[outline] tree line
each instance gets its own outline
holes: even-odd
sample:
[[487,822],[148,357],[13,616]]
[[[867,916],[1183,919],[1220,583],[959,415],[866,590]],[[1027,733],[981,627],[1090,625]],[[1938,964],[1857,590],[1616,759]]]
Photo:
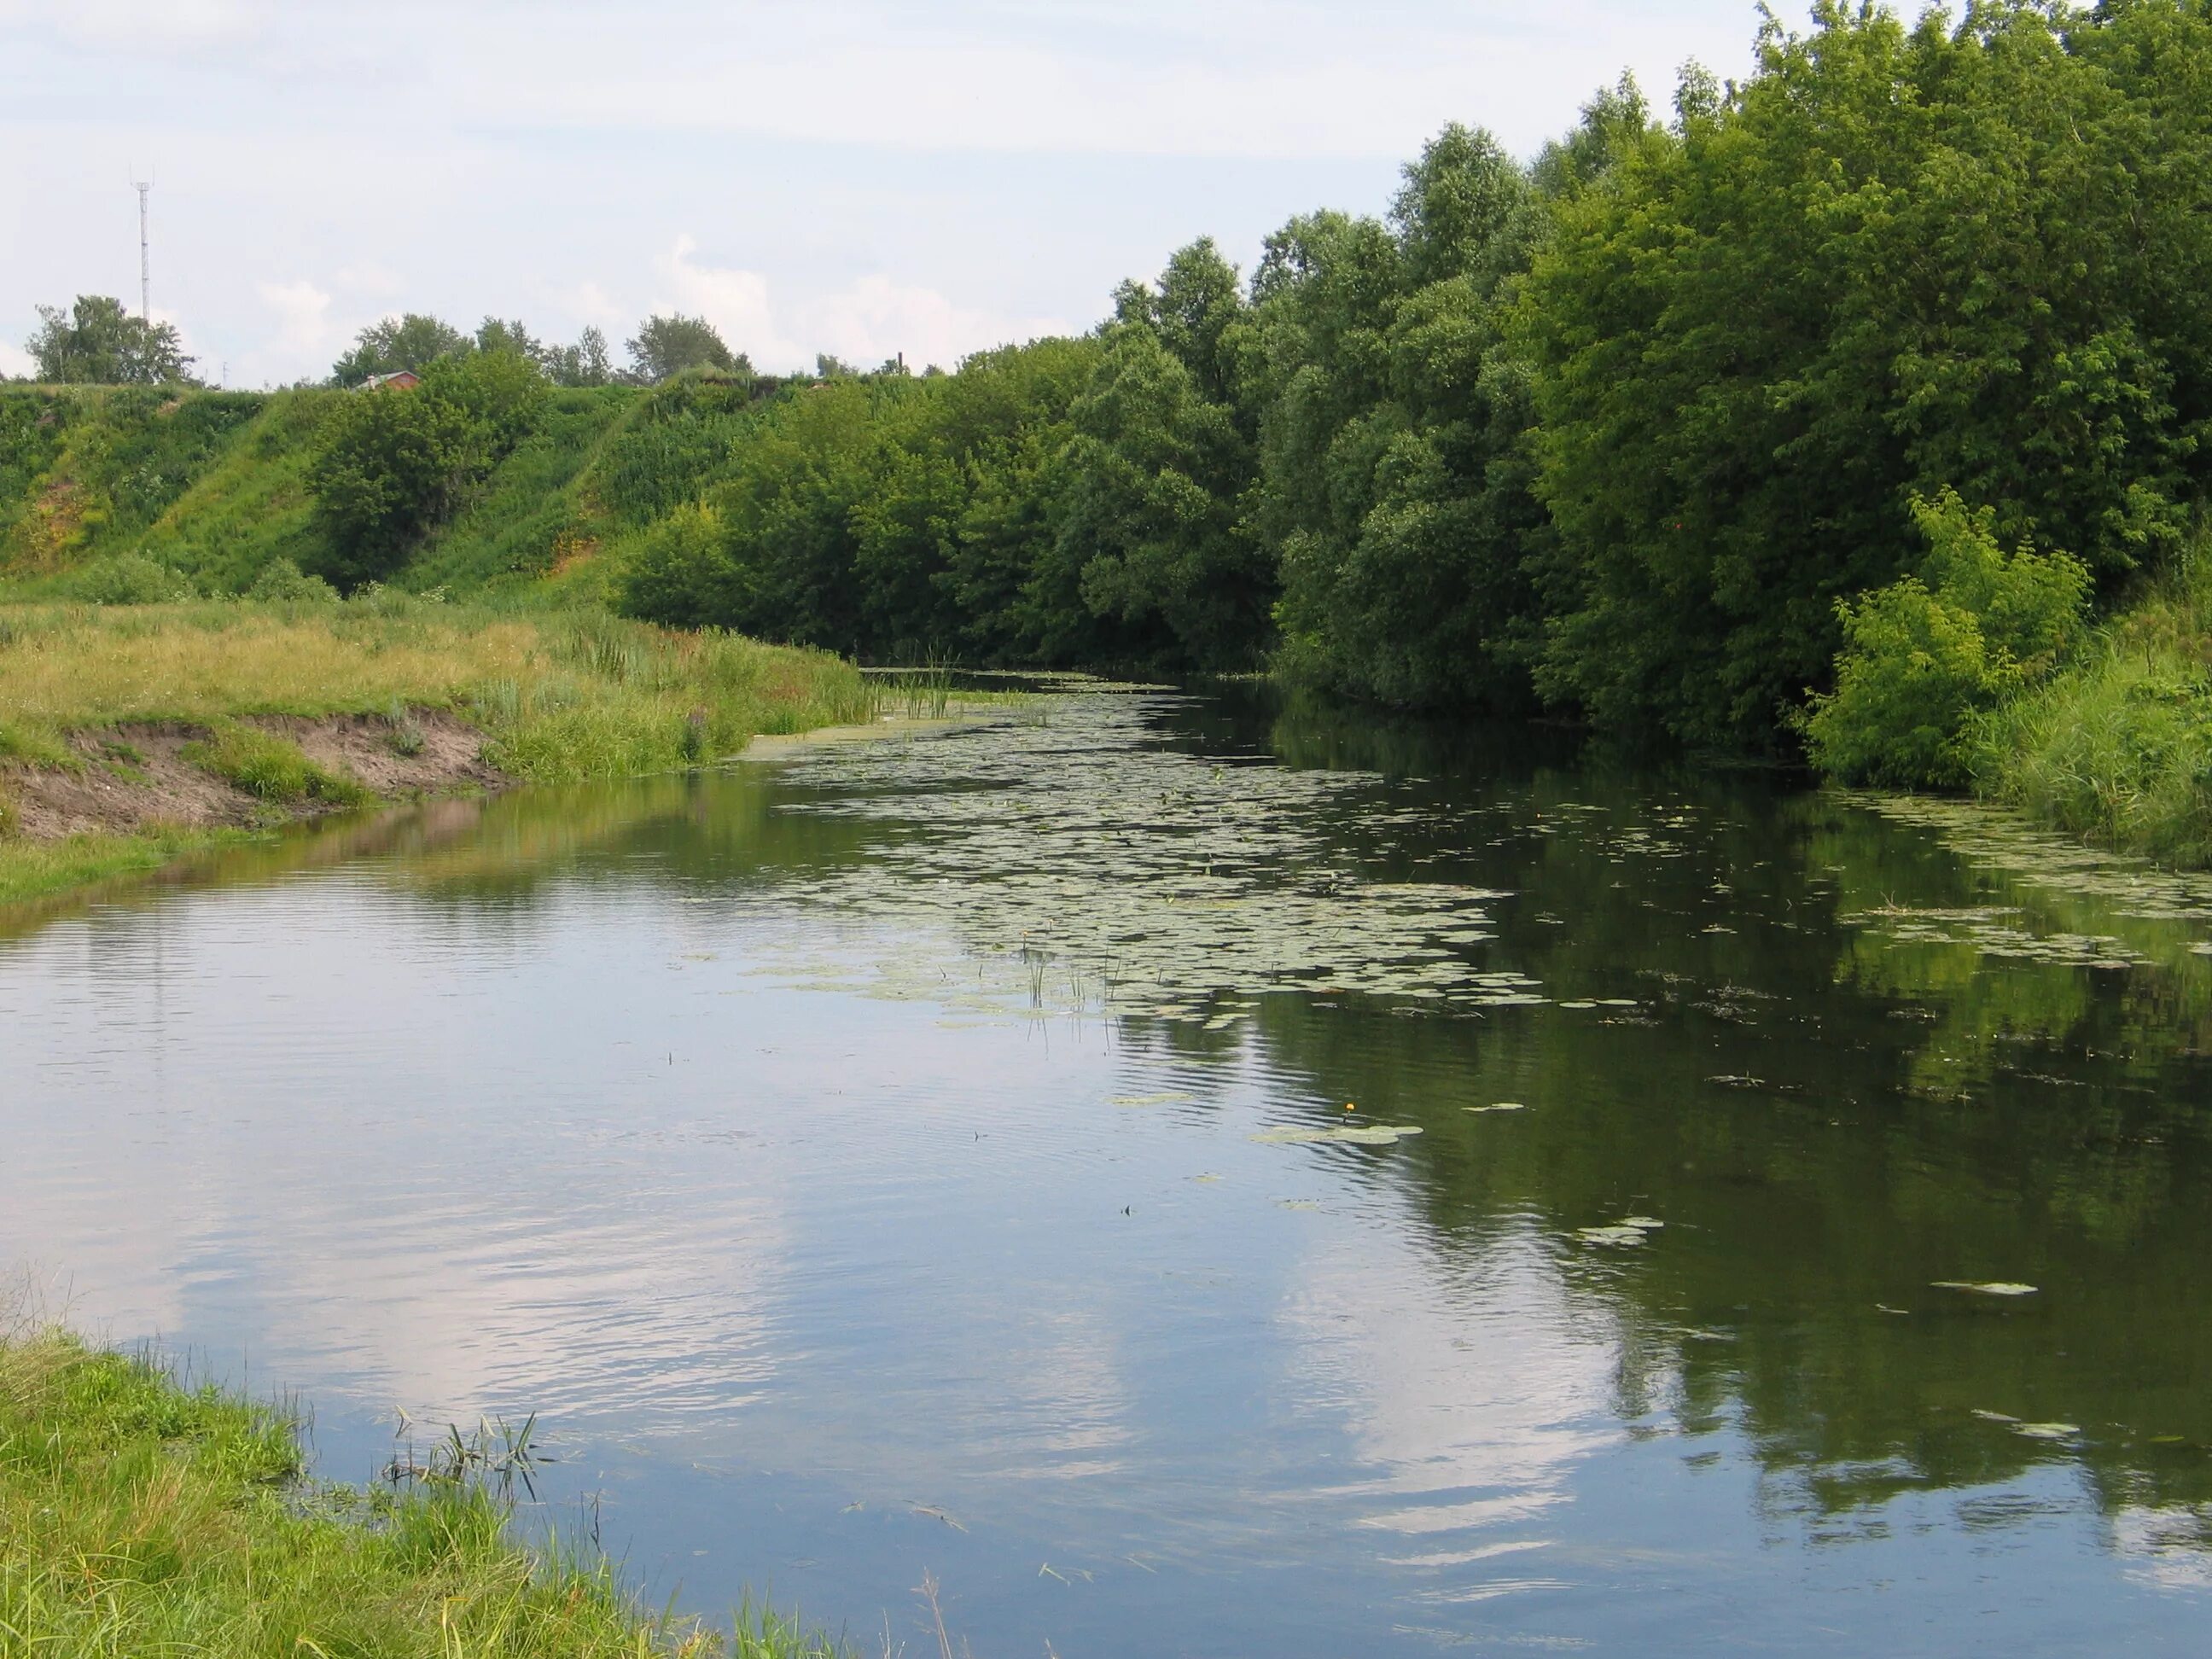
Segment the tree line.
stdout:
[[1803,31],[1766,18],[1742,82],[1686,70],[1665,112],[1624,78],[1532,158],[1456,125],[1426,145],[1380,217],[1316,210],[1274,232],[1248,274],[1202,238],[1119,291],[1095,331],[976,354],[949,374],[819,362],[813,375],[761,377],[699,318],[648,318],[617,371],[596,330],[559,347],[495,318],[471,335],[416,313],[377,324],[332,368],[338,385],[408,367],[424,377],[414,393],[343,399],[319,428],[309,476],[342,583],[388,577],[562,396],[611,383],[656,383],[597,465],[611,598],[633,616],[821,645],[868,658],[1231,672],[1265,666],[1349,696],[1410,708],[1553,713],[1738,750],[1802,740],[1844,775],[1956,782],[1965,723],[2057,670],[2097,615],[2187,564],[2212,528],[2212,0],[1984,0],[1908,23],[1881,6],[1821,0]]
[[[1836,687],[1838,647],[1886,639],[1910,662],[1933,629],[1976,629],[1977,673],[2003,679],[2008,606],[2112,601],[2201,536],[2212,465],[2212,10],[2201,0],[2106,0],[2094,7],[1990,0],[1908,24],[1884,8],[1822,0],[1804,32],[1763,23],[1753,73],[1738,83],[1687,70],[1663,115],[1627,80],[1591,100],[1570,133],[1524,161],[1482,131],[1449,127],[1408,167],[1388,215],[1302,214],[1272,235],[1248,277],[1202,239],[1120,293],[1093,335],[981,353],[949,377],[830,382],[765,403],[694,497],[635,535],[617,599],[633,614],[883,654],[1230,670],[1268,664],[1358,696],[1409,706],[1565,710],[1605,726],[1735,747],[1770,745]],[[1933,688],[1941,707],[1978,696],[1968,675]],[[1916,583],[1875,615],[1851,608],[1897,583]],[[2078,563],[2078,585],[2036,562]]]

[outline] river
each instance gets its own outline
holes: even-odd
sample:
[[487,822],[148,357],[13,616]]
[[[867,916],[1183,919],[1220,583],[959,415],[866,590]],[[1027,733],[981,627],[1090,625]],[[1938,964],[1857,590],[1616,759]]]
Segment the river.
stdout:
[[321,1471],[354,1480],[447,1422],[539,1413],[541,1522],[595,1534],[651,1597],[711,1614],[750,1586],[868,1644],[933,1651],[913,1593],[927,1571],[975,1656],[1413,1655],[1463,1646],[1623,1653],[2202,1652],[2212,1597],[2212,884],[2094,860],[1962,809],[1848,799],[1768,775],[1610,758],[1542,735],[1406,726],[1282,708],[1258,692],[1060,695],[944,734],[807,747],[691,777],[434,804],[306,833],[59,912],[0,921],[0,1261],[27,1264],[49,1306],[110,1340],[155,1340],[208,1375],[308,1400]]

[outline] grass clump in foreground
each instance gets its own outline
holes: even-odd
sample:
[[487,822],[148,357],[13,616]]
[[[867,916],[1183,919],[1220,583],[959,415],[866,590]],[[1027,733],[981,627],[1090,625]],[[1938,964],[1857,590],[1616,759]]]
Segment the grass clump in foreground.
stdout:
[[75,1659],[156,1655],[230,1659],[585,1659],[682,1656],[685,1659],[836,1659],[844,1650],[770,1614],[745,1612],[726,1631],[642,1610],[605,1565],[523,1547],[510,1530],[512,1504],[465,1459],[410,1482],[364,1490],[308,1480],[292,1418],[210,1388],[189,1389],[146,1359],[89,1349],[65,1334],[0,1336],[0,1652]]

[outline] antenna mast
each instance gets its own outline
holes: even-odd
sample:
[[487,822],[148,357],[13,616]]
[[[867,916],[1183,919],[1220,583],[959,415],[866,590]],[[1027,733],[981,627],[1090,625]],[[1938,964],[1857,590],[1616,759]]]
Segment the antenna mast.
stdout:
[[131,182],[138,196],[141,238],[141,319],[143,325],[149,322],[150,270],[148,226],[148,202],[152,179],[142,182],[134,178]]

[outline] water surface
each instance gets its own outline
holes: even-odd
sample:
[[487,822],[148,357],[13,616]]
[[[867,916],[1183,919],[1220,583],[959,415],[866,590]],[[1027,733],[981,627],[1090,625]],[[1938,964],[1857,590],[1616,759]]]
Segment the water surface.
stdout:
[[434,805],[331,829],[9,929],[0,946],[0,1261],[32,1261],[78,1321],[113,1339],[156,1338],[230,1379],[307,1395],[325,1472],[362,1479],[392,1452],[396,1426],[538,1411],[555,1450],[547,1514],[596,1528],[652,1595],[711,1613],[750,1583],[858,1636],[921,1647],[913,1588],[928,1571],[977,1656],[1412,1654],[1463,1645],[1668,1652],[2201,1651],[2212,1581],[2212,886],[2078,860],[1955,809],[1892,811],[1759,776],[1619,765],[1533,739],[1297,716],[1221,696],[1065,697],[951,737],[820,749],[706,776]]

